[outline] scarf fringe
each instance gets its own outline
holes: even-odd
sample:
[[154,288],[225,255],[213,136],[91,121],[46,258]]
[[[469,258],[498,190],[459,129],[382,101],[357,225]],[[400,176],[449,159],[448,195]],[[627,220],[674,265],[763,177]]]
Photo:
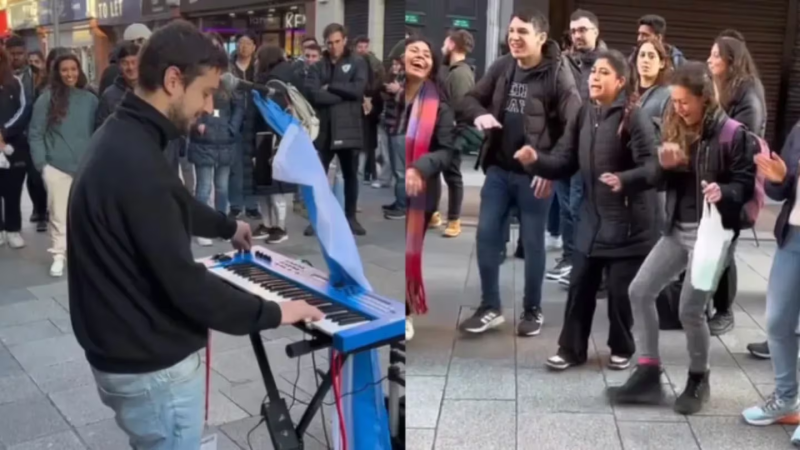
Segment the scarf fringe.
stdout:
[[426,314],[428,310],[426,299],[426,295],[422,275],[422,262],[421,254],[407,254],[406,259],[406,298],[411,314],[420,315]]

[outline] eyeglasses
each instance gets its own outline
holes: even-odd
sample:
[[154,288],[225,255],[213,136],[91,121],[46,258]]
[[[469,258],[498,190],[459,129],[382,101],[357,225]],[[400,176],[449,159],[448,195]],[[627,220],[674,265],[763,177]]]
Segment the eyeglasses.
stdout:
[[592,30],[593,30],[597,29],[593,27],[588,28],[586,27],[581,27],[577,28],[574,28],[569,31],[573,35],[583,35]]

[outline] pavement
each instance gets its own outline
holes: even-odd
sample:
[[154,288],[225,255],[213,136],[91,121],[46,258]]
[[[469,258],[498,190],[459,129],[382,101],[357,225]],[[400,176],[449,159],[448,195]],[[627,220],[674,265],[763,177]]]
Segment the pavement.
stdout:
[[[0,247],[0,450],[121,450],[129,448],[126,436],[117,428],[112,412],[100,402],[88,363],[71,330],[66,278],[59,280],[49,277],[48,239],[46,234],[37,234],[27,223],[23,232],[29,246],[17,251]],[[218,450],[273,449],[266,428],[262,424],[252,433],[249,445],[247,435],[258,424],[260,403],[266,394],[248,336],[232,336],[214,332],[211,338],[212,360],[209,433],[218,436]],[[380,205],[390,202],[389,189],[375,190],[364,186],[361,205],[364,211],[360,219],[370,234],[357,239],[366,274],[376,291],[391,298],[404,298],[404,243],[403,222],[387,222],[381,216]],[[307,402],[315,390],[311,357],[292,360],[285,356],[285,345],[301,338],[303,334],[290,326],[261,333],[274,373],[279,375],[279,389],[291,395],[297,382],[297,400]],[[289,215],[290,240],[274,247],[281,253],[309,261],[316,267],[325,267],[316,239],[302,236],[307,221]],[[322,420],[319,414],[309,429],[305,449],[326,449]],[[213,248],[194,248],[197,258],[231,249],[228,244],[220,243]],[[296,402],[291,412],[296,424],[305,407]],[[25,218],[29,217],[31,209],[27,194],[23,193]],[[331,420],[331,411],[326,407],[326,419]],[[388,359],[386,352],[382,352],[384,365]],[[324,357],[317,360],[320,365],[325,363]]]

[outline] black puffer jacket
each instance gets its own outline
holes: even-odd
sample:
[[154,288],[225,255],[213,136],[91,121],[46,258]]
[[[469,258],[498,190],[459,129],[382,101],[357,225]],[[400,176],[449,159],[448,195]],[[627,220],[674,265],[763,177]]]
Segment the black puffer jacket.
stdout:
[[639,99],[638,104],[644,114],[652,119],[657,123],[659,127],[663,120],[663,116],[670,99],[670,86],[663,86],[657,85],[651,87],[645,91]]
[[[244,99],[240,96],[235,96],[231,93],[224,90],[218,90],[213,97],[215,113],[205,115],[199,119],[189,135],[188,154],[188,159],[191,163],[202,166],[227,166],[232,164],[236,148],[239,143],[240,133],[244,116]],[[201,135],[198,128],[202,124],[205,128]]]
[[[579,224],[576,233],[576,250],[586,255],[596,257],[627,257],[647,255],[659,237],[656,225],[656,193],[649,183],[655,163],[656,147],[652,122],[640,109],[635,108],[623,130],[619,132],[625,109],[625,95],[621,96],[611,107],[600,107],[585,102],[578,116],[567,129],[563,141],[549,154],[540,152],[538,161],[530,166],[533,173],[552,180],[568,177],[579,171],[583,182],[584,199],[579,210]],[[605,173],[614,173],[620,178],[623,188],[619,193],[612,192],[611,188],[598,179]]]
[[761,137],[765,137],[766,131],[767,116],[763,85],[760,80],[756,80],[742,84],[725,109],[728,116],[746,126],[748,129]]
[[114,81],[114,83],[105,90],[100,97],[100,101],[96,113],[95,128],[99,128],[114,111],[121,102],[126,92],[132,91],[131,89],[122,76],[118,76]]
[[320,132],[315,144],[319,151],[346,149],[363,149],[363,98],[369,79],[369,66],[363,58],[347,50],[337,63],[332,63],[328,53],[324,52],[321,59],[308,70],[305,82],[305,91],[320,120]]
[[582,101],[589,101],[589,96],[588,79],[592,68],[598,57],[601,52],[607,50],[607,45],[602,40],[598,40],[595,50],[585,52],[577,51],[570,53],[568,60],[576,82],[580,96]]
[[[33,99],[26,97],[24,85],[19,78],[12,77],[5,83],[0,83],[0,137],[14,148],[14,153],[6,158],[12,167],[25,167],[31,163],[30,147],[26,133],[30,122],[33,108]],[[0,170],[0,176],[4,175]]]
[[[551,40],[544,45],[544,58],[531,77],[524,109],[526,142],[531,142],[538,151],[546,152],[553,148],[570,120],[576,116],[581,103],[573,75],[562,56],[558,44]],[[459,105],[461,110],[457,112],[458,120],[472,124],[476,118],[489,113],[502,123],[509,87],[517,62],[510,54],[497,59]],[[495,152],[501,152],[503,131],[494,129],[488,132],[488,137],[477,161],[485,171],[489,165]]]

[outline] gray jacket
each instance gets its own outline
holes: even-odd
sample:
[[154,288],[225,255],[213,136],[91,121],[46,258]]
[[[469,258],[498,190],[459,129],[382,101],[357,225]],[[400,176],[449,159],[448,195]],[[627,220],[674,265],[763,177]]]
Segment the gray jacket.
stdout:
[[645,115],[653,120],[657,128],[657,134],[660,131],[664,113],[670,99],[670,88],[667,86],[653,86],[646,91],[641,97],[638,102],[639,107]]

